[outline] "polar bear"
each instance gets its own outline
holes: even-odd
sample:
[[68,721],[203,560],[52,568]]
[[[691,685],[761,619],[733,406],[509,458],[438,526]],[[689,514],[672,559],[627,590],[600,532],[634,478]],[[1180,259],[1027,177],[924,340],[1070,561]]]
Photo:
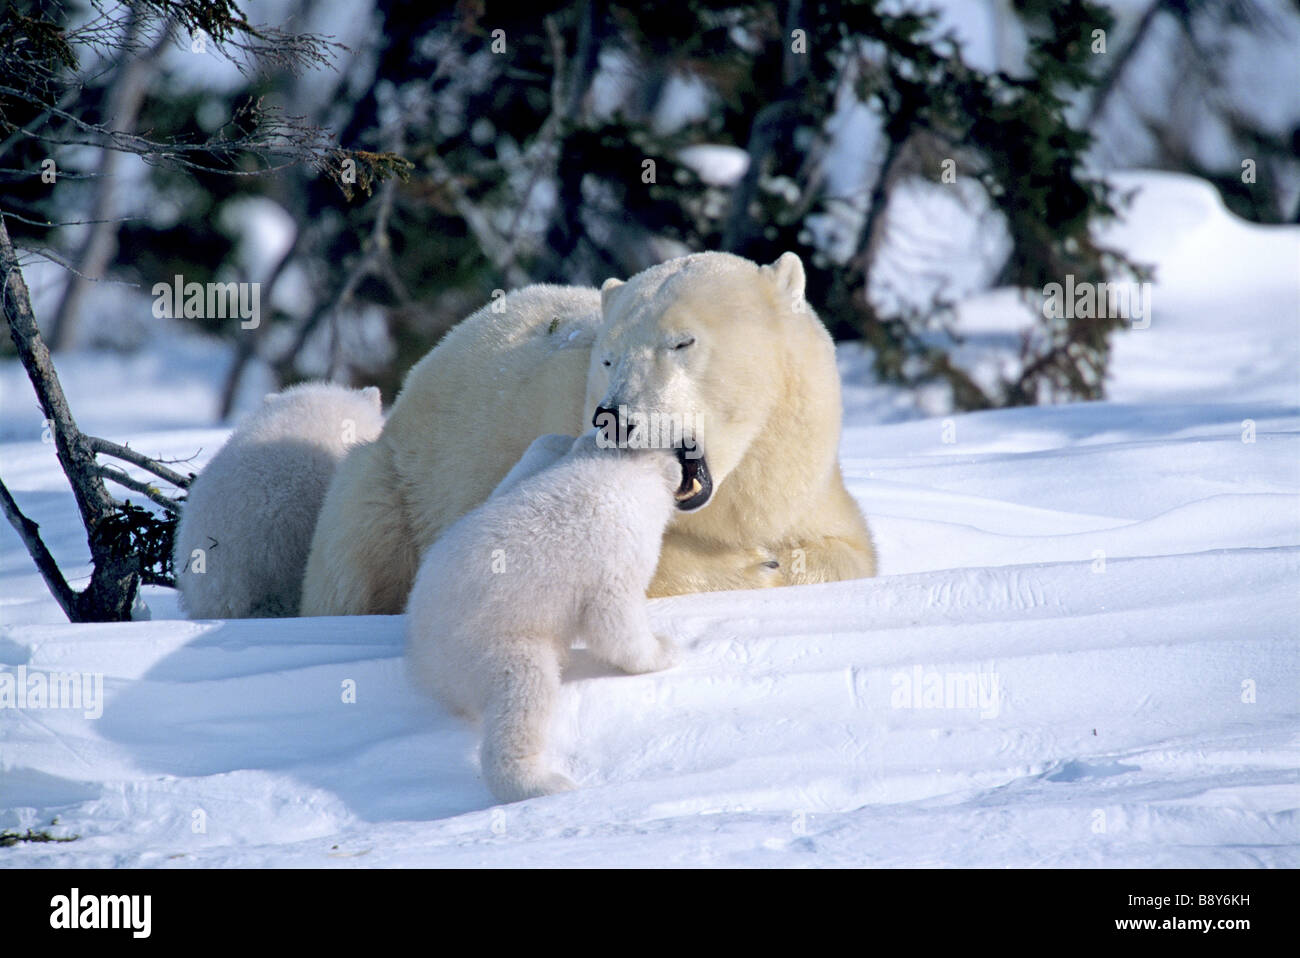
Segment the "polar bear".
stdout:
[[421,554],[448,525],[484,501],[538,435],[581,433],[584,427],[582,388],[600,314],[600,295],[595,289],[535,284],[497,299],[454,327],[409,373],[376,443],[353,450],[340,466],[326,496],[312,541],[303,584],[302,615],[397,614],[405,607]]
[[553,706],[561,685],[561,673],[573,641],[582,637],[593,657],[632,674],[668,668],[674,659],[671,642],[651,632],[645,595],[657,563],[663,532],[673,513],[682,470],[672,450],[603,448],[594,429],[579,438],[550,435],[537,438],[488,500],[451,525],[424,555],[408,602],[407,659],[413,680],[454,712],[484,721],[480,752],[483,777],[497,800],[511,802],[572,789],[574,782],[547,767],[543,753]]
[[538,434],[582,432],[597,415],[690,422],[704,456],[681,463],[683,483],[698,481],[707,511],[682,502],[665,536],[650,596],[831,581],[875,575],[875,555],[865,519],[844,485],[837,458],[842,410],[833,342],[805,298],[805,275],[800,258],[789,252],[765,267],[731,254],[707,252],[672,259],[624,281],[608,280],[601,290],[548,286],[524,287],[484,307],[458,325],[410,372],[378,441],[351,454],[336,474],[321,512],[305,574],[302,613],[310,615],[401,612],[421,554],[453,521],[483,501]]
[[380,392],[374,387],[356,390],[333,384],[313,382],[296,385],[276,394],[267,394],[261,407],[245,419],[188,488],[176,535],[174,559],[182,606],[192,618],[284,617],[298,614],[303,569],[320,506],[336,466],[350,447],[375,440],[383,426]]

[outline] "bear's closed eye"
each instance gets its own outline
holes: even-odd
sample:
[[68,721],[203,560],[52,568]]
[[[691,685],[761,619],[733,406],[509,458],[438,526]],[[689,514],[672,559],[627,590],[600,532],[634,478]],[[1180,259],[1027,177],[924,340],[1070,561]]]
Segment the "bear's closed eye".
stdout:
[[769,569],[777,569],[781,566],[777,560],[769,560],[762,563],[762,566]]

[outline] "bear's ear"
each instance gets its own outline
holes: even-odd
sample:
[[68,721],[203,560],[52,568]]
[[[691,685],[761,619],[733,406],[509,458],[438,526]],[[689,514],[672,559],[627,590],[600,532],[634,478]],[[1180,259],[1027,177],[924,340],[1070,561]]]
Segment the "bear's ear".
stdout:
[[361,391],[363,398],[372,403],[376,409],[382,409],[382,396],[378,387],[374,386],[366,386]]
[[792,252],[785,252],[774,262],[768,266],[763,267],[763,271],[769,274],[778,291],[784,295],[793,304],[803,300],[806,281],[804,267],[798,255]]
[[611,295],[615,290],[624,285],[624,281],[611,277],[605,280],[600,289],[602,304],[602,308],[606,308],[610,301]]

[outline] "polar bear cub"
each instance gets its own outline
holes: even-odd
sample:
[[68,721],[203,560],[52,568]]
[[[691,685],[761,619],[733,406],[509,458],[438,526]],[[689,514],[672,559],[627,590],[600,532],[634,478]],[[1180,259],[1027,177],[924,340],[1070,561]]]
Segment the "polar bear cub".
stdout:
[[191,618],[293,617],[298,612],[305,561],[320,508],[337,464],[354,444],[374,441],[383,427],[381,395],[375,386],[357,390],[330,383],[303,383],[266,397],[261,407],[240,423],[226,443],[190,485],[177,530],[174,554],[177,584],[184,609]]
[[672,515],[683,470],[672,450],[600,448],[593,429],[580,437],[546,435],[536,439],[487,500],[453,524],[425,553],[408,604],[408,661],[413,680],[454,712],[482,720],[481,766],[484,779],[498,800],[509,802],[572,789],[574,782],[547,767],[543,757],[548,727],[570,645],[581,637],[594,657],[632,674],[668,668],[673,662],[672,644],[651,632],[645,595],[657,564],[664,529]]

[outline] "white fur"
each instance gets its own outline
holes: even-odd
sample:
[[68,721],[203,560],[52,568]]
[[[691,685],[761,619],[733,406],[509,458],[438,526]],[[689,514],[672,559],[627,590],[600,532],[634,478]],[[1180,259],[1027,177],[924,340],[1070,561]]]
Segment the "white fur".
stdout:
[[[410,372],[379,440],[352,453],[338,471],[322,510],[305,576],[302,610],[305,615],[396,613],[404,606],[421,554],[451,523],[484,500],[533,438],[546,433],[577,433],[589,427],[597,405],[694,415],[702,425],[698,437],[716,488],[709,508],[675,515],[666,533],[651,596],[831,581],[875,575],[875,556],[866,522],[844,484],[837,459],[841,417],[840,385],[832,340],[804,297],[805,275],[799,257],[787,253],[766,267],[727,253],[701,253],[675,259],[597,290],[546,286],[526,287],[501,298],[460,323]],[[688,335],[696,341],[687,349],[672,348]]]
[[645,414],[691,415],[716,490],[708,509],[677,514],[667,530],[651,596],[832,581],[875,575],[875,555],[865,519],[844,485],[838,461],[842,405],[833,341],[805,298],[805,274],[798,256],[787,252],[765,267],[731,254],[708,252],[680,257],[642,271],[624,283],[606,282],[601,290],[603,320],[592,347],[584,409],[627,407]]
[[174,554],[177,584],[185,610],[193,618],[289,617],[298,613],[304,567],[318,513],[337,464],[352,445],[374,441],[383,426],[380,393],[374,386],[358,391],[329,383],[305,383],[266,397],[261,408],[246,418],[190,486],[178,527]]
[[575,441],[565,435],[538,438],[487,501],[453,524],[425,553],[408,604],[408,660],[414,680],[456,713],[483,718],[482,771],[490,790],[501,801],[515,801],[574,788],[572,781],[547,767],[542,753],[562,671],[572,641],[583,638],[592,656],[633,674],[665,668],[672,664],[672,645],[651,633],[644,597],[657,561],[664,528],[674,510],[673,491],[680,479],[680,467],[670,451],[599,449],[591,431]]
[[546,433],[580,434],[590,423],[591,412],[584,417],[582,387],[600,313],[600,295],[593,289],[533,284],[493,301],[456,326],[409,372],[379,440],[348,455],[330,486],[311,545],[304,581],[302,615],[400,613],[406,603],[422,553],[450,524],[486,499],[535,438]]

